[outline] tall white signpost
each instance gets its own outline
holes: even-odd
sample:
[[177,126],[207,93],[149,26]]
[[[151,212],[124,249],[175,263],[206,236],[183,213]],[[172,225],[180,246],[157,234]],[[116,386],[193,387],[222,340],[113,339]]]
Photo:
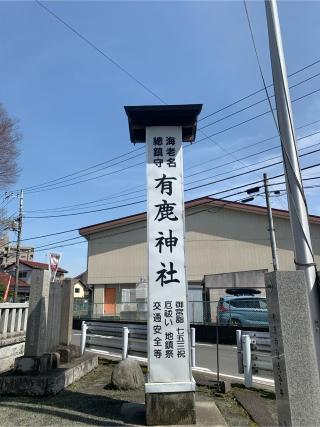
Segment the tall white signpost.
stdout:
[[194,397],[195,385],[192,374],[190,351],[190,331],[188,320],[187,286],[184,243],[185,235],[182,141],[194,141],[197,116],[201,110],[201,105],[184,105],[182,106],[163,106],[125,107],[129,122],[131,142],[147,142],[147,187],[148,197],[147,212],[148,234],[148,382],[145,387],[146,395],[146,417],[148,425],[171,424],[190,424],[196,422],[195,417]]

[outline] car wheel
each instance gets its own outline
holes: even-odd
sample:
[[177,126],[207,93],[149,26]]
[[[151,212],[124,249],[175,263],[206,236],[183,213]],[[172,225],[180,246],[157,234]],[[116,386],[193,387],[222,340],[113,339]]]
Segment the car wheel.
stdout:
[[231,327],[232,326],[236,326],[239,327],[241,326],[241,322],[237,319],[231,319],[229,323]]

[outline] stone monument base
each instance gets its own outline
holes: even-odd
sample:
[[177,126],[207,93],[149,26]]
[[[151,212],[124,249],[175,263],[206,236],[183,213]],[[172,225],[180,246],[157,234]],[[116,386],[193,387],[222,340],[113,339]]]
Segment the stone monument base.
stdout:
[[183,425],[196,424],[195,399],[195,392],[176,392],[172,393],[146,393],[146,425]]
[[16,374],[39,374],[44,373],[49,370],[53,368],[58,368],[60,361],[60,357],[59,353],[53,353],[47,353],[40,356],[22,356],[15,359],[15,367],[14,367]]
[[[94,369],[98,366],[98,355],[86,354],[85,355],[66,364],[62,364],[59,368],[49,370],[43,373],[36,374],[33,372],[21,374],[17,374],[16,371],[11,371],[0,375],[0,396],[4,395],[27,396],[42,396],[53,395],[57,393],[82,377]],[[31,361],[31,357],[23,359]]]

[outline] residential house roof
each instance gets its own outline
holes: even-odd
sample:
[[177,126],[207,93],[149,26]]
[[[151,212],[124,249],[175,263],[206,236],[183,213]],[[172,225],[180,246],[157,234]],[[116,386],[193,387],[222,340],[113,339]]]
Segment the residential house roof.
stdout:
[[[33,269],[48,270],[49,268],[48,264],[46,263],[44,263],[33,261],[20,260],[19,263],[29,267]],[[57,271],[61,273],[68,273],[68,271],[59,267]],[[13,265],[15,265],[15,263],[13,263],[6,267],[6,269],[7,269]]]
[[[15,277],[14,277],[8,273],[0,272],[0,285],[1,285],[7,286],[10,279],[10,288],[13,288],[15,281]],[[21,279],[20,280],[19,278],[18,283],[19,286],[27,287],[31,286],[28,283]]]
[[82,286],[89,291],[93,290],[92,289],[92,288],[89,284],[88,286],[87,280],[88,274],[87,276],[87,271],[85,271],[74,277],[74,281],[75,279],[79,284],[80,282]]
[[85,271],[83,272],[73,278],[80,281],[84,284],[88,283],[87,282],[87,271]]

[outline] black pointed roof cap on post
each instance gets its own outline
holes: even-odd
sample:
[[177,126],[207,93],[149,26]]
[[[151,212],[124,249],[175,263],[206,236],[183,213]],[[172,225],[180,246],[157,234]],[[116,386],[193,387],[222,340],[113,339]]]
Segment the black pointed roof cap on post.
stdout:
[[185,142],[193,142],[195,139],[197,123],[197,117],[201,111],[202,107],[202,104],[189,104],[185,105],[176,105],[132,106],[125,106],[124,108],[128,117],[130,136],[131,142],[136,143],[146,143],[146,127],[155,126],[182,126],[182,140]]

